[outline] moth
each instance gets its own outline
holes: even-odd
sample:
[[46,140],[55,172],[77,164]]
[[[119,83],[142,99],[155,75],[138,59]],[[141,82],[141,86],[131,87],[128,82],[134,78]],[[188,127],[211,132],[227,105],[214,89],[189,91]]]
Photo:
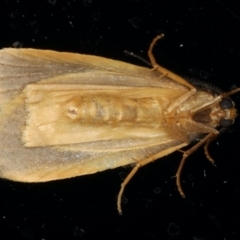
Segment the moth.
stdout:
[[219,92],[216,88],[211,89],[206,85],[197,83],[193,84],[157,64],[152,52],[154,45],[164,35],[158,35],[151,43],[148,52],[149,59],[153,68],[151,69],[101,57],[79,54],[46,50],[28,49],[13,49],[9,48],[0,50],[0,177],[16,181],[27,182],[43,182],[89,174],[130,164],[135,165],[132,170],[122,184],[118,195],[117,208],[121,215],[121,198],[125,187],[140,167],[189,145],[193,140],[200,139],[197,143],[188,150],[183,151],[183,156],[176,174],[176,183],[180,194],[184,196],[180,181],[180,174],[187,157],[204,144],[206,157],[213,162],[208,152],[208,146],[211,141],[218,136],[221,130],[232,125],[237,114],[233,102],[228,96],[240,91],[240,87],[226,93]]

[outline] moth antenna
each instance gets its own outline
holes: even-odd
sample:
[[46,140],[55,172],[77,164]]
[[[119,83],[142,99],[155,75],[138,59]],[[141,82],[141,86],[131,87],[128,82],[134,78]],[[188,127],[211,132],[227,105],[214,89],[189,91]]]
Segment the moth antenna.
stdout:
[[152,65],[149,61],[138,55],[134,53],[127,50],[125,50],[124,53],[128,55],[132,56],[140,60],[145,63],[149,66],[153,66]]
[[238,92],[240,92],[240,88],[235,88],[237,89],[234,89],[228,92],[224,93],[223,93],[220,95],[224,98],[234,94]]

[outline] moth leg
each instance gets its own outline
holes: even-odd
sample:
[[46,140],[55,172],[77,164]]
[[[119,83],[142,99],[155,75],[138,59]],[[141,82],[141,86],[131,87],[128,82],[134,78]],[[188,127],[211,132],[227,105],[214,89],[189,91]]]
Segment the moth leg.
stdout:
[[[158,78],[158,80],[159,80],[164,77],[167,76],[167,73],[165,73],[161,74]],[[150,70],[157,70],[154,68],[152,69]]]
[[208,150],[209,144],[219,135],[217,134],[210,134],[213,136],[210,136],[208,140],[206,142],[204,146],[204,152],[208,160],[215,166],[214,161],[214,160],[210,155]]
[[138,162],[127,176],[123,183],[121,185],[120,191],[119,191],[117,199],[117,208],[120,215],[122,215],[121,202],[123,193],[125,188],[128,183],[132,178],[141,166],[140,162],[139,164]]
[[187,145],[185,144],[187,143],[182,143],[182,144],[175,146],[171,147],[160,152],[150,156],[137,162],[137,163],[128,175],[121,185],[120,191],[119,191],[117,199],[117,208],[120,215],[122,215],[121,202],[122,196],[125,188],[130,181],[136,173],[140,167],[141,167],[157,159],[173,152]]
[[[214,138],[212,133],[211,133],[207,135],[200,141],[191,148],[186,151],[183,151],[183,156],[177,171],[176,176],[176,184],[179,192],[182,197],[185,197],[185,195],[181,186],[181,182],[180,177],[184,164],[187,158],[200,147],[204,144],[205,144],[204,149],[208,147],[209,143],[215,138],[215,134],[214,136]],[[211,162],[211,158],[209,154],[208,153],[208,149],[205,153],[207,157]],[[208,158],[209,156],[210,158]]]
[[164,34],[162,34],[157,36],[152,40],[152,42],[150,44],[148,51],[148,55],[151,63],[153,67],[153,68],[157,70],[159,66],[156,61],[154,56],[152,52],[153,52],[153,48],[158,40],[164,37]]
[[165,34],[161,34],[154,38],[149,47],[148,54],[148,56],[152,65],[155,70],[157,70],[163,74],[170,77],[172,80],[176,81],[185,86],[191,89],[195,89],[192,85],[182,78],[166,69],[162,67],[157,63],[153,54],[153,48],[157,41],[165,36],[163,35]]
[[170,105],[165,113],[166,114],[172,111],[181,104],[185,101],[190,97],[195,94],[196,90],[196,88],[191,84],[184,79],[168,70],[158,65],[153,54],[153,48],[156,43],[159,39],[163,38],[164,34],[161,34],[154,38],[149,47],[148,54],[149,58],[154,70],[158,71],[161,73],[160,78],[164,77],[162,76],[166,76],[168,77],[173,81],[177,82],[182,85],[187,87],[187,88],[191,90],[189,91],[185,94],[175,101]]
[[[163,73],[158,77],[158,81],[159,80],[164,77],[167,76],[167,73]],[[154,67],[150,70],[153,71],[154,71],[158,69],[157,67],[158,66]]]

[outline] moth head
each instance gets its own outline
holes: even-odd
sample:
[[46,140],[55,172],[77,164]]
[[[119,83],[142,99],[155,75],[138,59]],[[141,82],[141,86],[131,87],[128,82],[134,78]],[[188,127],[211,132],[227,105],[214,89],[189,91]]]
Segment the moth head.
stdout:
[[184,102],[180,104],[178,108],[166,115],[165,120],[166,124],[173,125],[182,132],[188,133],[188,135],[193,135],[194,139],[194,134],[203,133],[211,133],[216,134],[232,125],[237,115],[237,113],[234,102],[228,96],[236,92],[240,91],[240,88],[231,91],[227,93],[221,93],[207,89],[198,88],[195,94],[194,94],[188,99]]
[[221,95],[216,96],[213,102],[201,109],[199,109],[193,114],[192,119],[196,122],[209,125],[212,127],[216,128],[217,127],[221,129],[227,128],[231,126],[234,122],[234,121],[237,116],[237,110],[236,110],[234,102],[229,98],[229,96],[236,92],[240,91],[240,87],[227,93],[219,94]]
[[224,98],[219,102],[219,106],[222,112],[223,111],[225,113],[223,117],[221,118],[219,123],[221,127],[225,128],[229,127],[233,124],[235,119],[237,116],[237,110],[236,110],[234,102],[229,98],[227,97],[228,98]]

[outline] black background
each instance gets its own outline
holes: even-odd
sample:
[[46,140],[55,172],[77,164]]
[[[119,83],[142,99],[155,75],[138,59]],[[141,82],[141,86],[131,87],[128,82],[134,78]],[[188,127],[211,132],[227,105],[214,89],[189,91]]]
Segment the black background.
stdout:
[[[119,216],[116,209],[116,196],[123,178],[132,168],[120,168],[77,178],[40,184],[31,184],[17,183],[0,179],[0,239],[125,239],[129,238],[144,239],[167,239],[202,240],[217,239],[221,240],[240,239],[240,217],[239,213],[240,191],[239,135],[240,131],[240,121],[238,117],[233,127],[211,144],[209,150],[218,167],[214,167],[207,161],[201,148],[189,158],[182,173],[182,184],[187,197],[182,200],[177,191],[173,177],[181,158],[181,153],[176,153],[150,164],[139,171],[128,186],[124,193],[123,216]],[[165,37],[153,50],[159,64],[181,75],[200,79],[217,86],[226,91],[240,85],[240,8],[234,1],[220,0],[188,0],[184,1],[158,0],[78,0],[61,1],[57,0],[38,0],[12,1],[2,0],[0,10],[0,47],[27,47],[92,54],[120,60],[145,66],[143,62],[124,54],[124,50],[129,50],[147,59],[147,51],[149,44],[156,35],[164,33]],[[232,97],[240,110],[239,93]]]

